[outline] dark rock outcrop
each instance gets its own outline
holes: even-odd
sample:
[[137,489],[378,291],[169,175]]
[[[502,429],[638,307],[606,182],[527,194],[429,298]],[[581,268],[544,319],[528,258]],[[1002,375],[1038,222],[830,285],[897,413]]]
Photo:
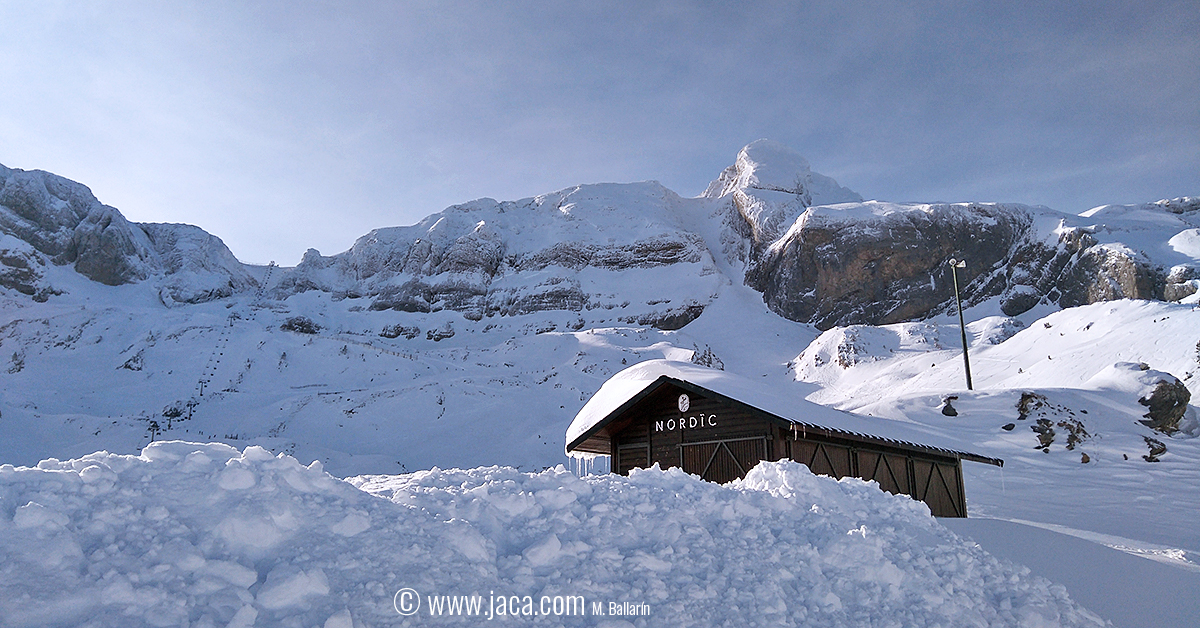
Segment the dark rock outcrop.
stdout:
[[[798,219],[795,226],[747,270],[746,283],[764,294],[764,299],[774,311],[792,320],[810,322],[822,329],[849,324],[885,324],[927,317],[954,297],[948,260],[955,257],[971,260],[967,268],[960,272],[960,287],[965,287],[1003,263],[1030,226],[1029,216],[1017,208],[997,205],[967,204],[922,206],[896,211],[881,206],[881,214],[844,219],[832,208],[812,208]],[[975,287],[974,292],[999,292],[1001,286],[989,284]]]
[[1150,452],[1142,456],[1145,461],[1150,462],[1161,462],[1160,456],[1167,452],[1168,448],[1164,443],[1156,439],[1146,436],[1142,436]]
[[1125,251],[1102,246],[1092,246],[1079,254],[1057,283],[1061,295],[1057,301],[1061,307],[1070,307],[1125,298],[1156,300],[1162,300],[1164,296],[1165,274],[1161,268],[1157,268],[1146,260],[1139,260]]
[[415,326],[406,326],[399,324],[385,326],[379,334],[382,337],[392,339],[402,336],[410,340],[416,337],[420,333],[420,329]]
[[287,319],[279,328],[283,330],[312,335],[318,334],[322,328],[319,324],[304,316],[295,316]]
[[[1169,270],[1124,245],[1099,242],[1091,228],[1061,226],[1052,234],[1039,233],[1035,224],[1057,216],[1050,210],[1014,204],[895,205],[870,202],[807,209],[781,238],[764,245],[751,238],[747,240],[746,284],[762,292],[766,303],[781,316],[825,328],[855,324],[877,325],[919,319],[951,310],[954,305],[949,258],[967,259],[968,267],[959,270],[960,291],[965,304],[972,305],[998,297],[1003,314],[1017,316],[1044,302],[1070,307],[1118,299],[1177,300],[1195,292],[1200,284],[1200,270],[1180,265]],[[756,233],[749,224],[741,226],[740,233]],[[1152,203],[1146,211],[1164,211]],[[1072,217],[1058,213],[1064,222]]]
[[43,257],[36,252],[20,246],[12,248],[0,247],[0,288],[7,288],[32,297],[34,301],[45,302],[50,296],[60,293],[44,282],[45,263]]
[[1169,435],[1179,430],[1179,423],[1186,412],[1191,395],[1187,387],[1178,379],[1170,381],[1164,379],[1157,382],[1152,392],[1138,400],[1140,404],[1147,407],[1148,411],[1141,423],[1161,433]]
[[693,303],[677,308],[669,309],[665,311],[658,311],[624,319],[627,323],[653,327],[668,331],[679,330],[697,318],[703,313],[706,306]]

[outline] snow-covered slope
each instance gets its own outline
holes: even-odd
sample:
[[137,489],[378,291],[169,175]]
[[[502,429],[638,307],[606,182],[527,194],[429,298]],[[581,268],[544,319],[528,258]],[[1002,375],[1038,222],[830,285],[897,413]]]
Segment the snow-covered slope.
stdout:
[[[1200,311],[1190,305],[1125,300],[1063,310],[1026,324],[1014,319],[986,318],[971,325],[972,344],[969,355],[975,391],[967,391],[957,325],[948,320],[890,326],[837,328],[825,332],[793,362],[797,378],[820,386],[808,399],[836,407],[875,416],[916,422],[939,431],[952,432],[1007,462],[1002,471],[964,464],[972,513],[1051,523],[1149,541],[1184,549],[1200,557],[1200,534],[1193,525],[1200,502],[1200,428],[1194,403],[1188,406],[1177,431],[1167,435],[1144,424],[1149,408],[1144,402],[1159,381],[1181,381],[1195,400],[1200,384]],[[946,417],[941,411],[948,395],[958,415]]]
[[[1063,588],[993,557],[939,525],[920,502],[894,498],[861,481],[819,478],[794,462],[758,466],[745,480],[721,487],[671,469],[579,478],[560,467],[534,475],[497,467],[337,480],[312,465],[253,446],[240,451],[225,445],[162,441],[148,447],[138,457],[99,453],[68,461],[47,461],[32,469],[0,465],[0,616],[5,626],[293,626],[462,625],[463,621],[518,620],[569,626],[715,626],[745,622],[775,626],[950,625],[1024,626],[1101,626],[1101,620],[1071,601]],[[613,614],[617,606],[637,614]]]
[[[413,470],[432,466],[502,464],[538,469],[563,462],[561,428],[606,378],[627,365],[651,358],[703,359],[787,383],[786,361],[816,333],[771,314],[751,290],[728,284],[716,286],[715,302],[683,330],[671,331],[617,321],[579,326],[581,316],[612,317],[608,312],[541,311],[473,321],[454,311],[424,312],[370,311],[356,299],[337,299],[315,290],[280,301],[245,296],[181,308],[164,309],[154,296],[132,285],[109,288],[84,280],[65,268],[51,266],[46,272],[68,291],[43,305],[15,300],[0,331],[4,362],[0,366],[0,441],[5,460],[28,465],[48,456],[78,456],[102,448],[120,452],[137,451],[158,429],[158,437],[223,439],[233,443],[247,441],[323,462],[338,474]],[[282,330],[287,321],[302,317],[313,322],[312,334]],[[488,433],[463,448],[462,434]],[[730,320],[742,321],[731,331]]]

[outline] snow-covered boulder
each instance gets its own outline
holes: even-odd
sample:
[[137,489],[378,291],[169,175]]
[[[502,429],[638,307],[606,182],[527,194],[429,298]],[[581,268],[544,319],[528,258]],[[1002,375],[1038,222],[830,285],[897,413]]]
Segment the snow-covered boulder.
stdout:
[[1191,392],[1177,377],[1166,372],[1154,369],[1144,363],[1118,362],[1100,371],[1087,382],[1089,387],[1121,391],[1128,394],[1147,410],[1141,423],[1163,434],[1170,435],[1181,432],[1186,436],[1199,436],[1194,415],[1188,404],[1191,398]]

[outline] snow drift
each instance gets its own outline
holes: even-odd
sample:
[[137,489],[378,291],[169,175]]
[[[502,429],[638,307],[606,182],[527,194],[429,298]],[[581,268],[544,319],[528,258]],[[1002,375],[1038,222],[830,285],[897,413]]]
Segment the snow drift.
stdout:
[[[554,625],[712,626],[739,623],[776,626],[947,625],[965,626],[1102,625],[1096,617],[1071,601],[1063,588],[989,555],[940,526],[921,503],[885,494],[866,482],[816,477],[795,462],[763,463],[740,482],[720,487],[674,470],[649,469],[629,476],[576,477],[561,467],[531,475],[500,467],[352,478],[348,484],[290,457],[260,449],[174,441],[153,443],[137,457],[100,452],[70,461],[46,460],[34,468],[0,465],[0,624],[7,626],[279,626],[461,625],[462,617],[428,616],[428,604],[406,623],[393,607],[396,591],[407,586],[426,597],[446,595],[585,596],[587,615],[551,618]],[[619,621],[593,614],[591,602],[645,603],[651,614]]]

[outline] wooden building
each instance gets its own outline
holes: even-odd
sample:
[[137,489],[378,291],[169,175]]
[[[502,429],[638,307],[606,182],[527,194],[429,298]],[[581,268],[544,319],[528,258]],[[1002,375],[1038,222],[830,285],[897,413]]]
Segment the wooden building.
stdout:
[[[911,496],[926,503],[936,517],[967,517],[962,459],[1002,466],[1001,460],[944,447],[919,444],[895,437],[906,428],[901,423],[844,413],[798,399],[785,400],[742,378],[688,364],[658,360],[642,363],[615,375],[584,407],[567,433],[567,453],[611,455],[611,470],[621,474],[657,463],[663,468],[677,467],[719,484],[743,477],[758,461],[790,459],[806,464],[813,472],[838,478],[852,476],[877,481],[884,491]],[[873,436],[862,428],[877,428],[888,436]]]

